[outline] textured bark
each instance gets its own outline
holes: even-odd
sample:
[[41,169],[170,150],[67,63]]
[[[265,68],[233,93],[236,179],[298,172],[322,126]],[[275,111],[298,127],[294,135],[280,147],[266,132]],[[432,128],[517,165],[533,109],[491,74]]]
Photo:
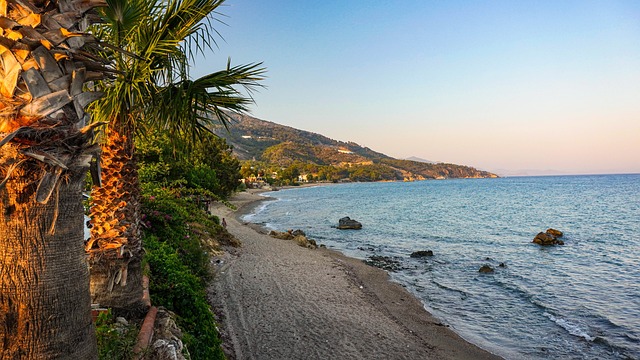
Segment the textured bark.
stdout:
[[[88,265],[83,247],[83,228],[82,187],[85,169],[76,169],[66,174],[47,204],[36,204],[34,198],[41,171],[21,171],[13,176],[0,191],[2,206],[0,218],[0,359],[97,359],[96,339],[91,318]],[[11,145],[5,145],[0,152],[0,160],[5,165],[15,150]]]
[[91,319],[87,260],[83,245],[83,230],[82,185],[89,163],[98,150],[93,144],[93,126],[84,127],[90,119],[84,110],[85,105],[99,97],[99,93],[84,92],[83,86],[88,81],[100,78],[105,70],[102,62],[86,52],[85,44],[93,41],[92,35],[81,33],[99,18],[89,12],[92,8],[107,5],[103,0],[0,0],[0,254],[0,359],[97,359],[97,349],[94,329]]
[[138,180],[137,165],[133,156],[134,148],[131,137],[122,134],[113,127],[109,129],[106,143],[102,148],[102,186],[93,188],[91,214],[92,221],[91,238],[86,250],[91,254],[91,287],[92,301],[103,306],[124,309],[131,311],[146,311],[143,298],[141,261],[142,257],[142,246],[139,226],[140,212],[140,189]]

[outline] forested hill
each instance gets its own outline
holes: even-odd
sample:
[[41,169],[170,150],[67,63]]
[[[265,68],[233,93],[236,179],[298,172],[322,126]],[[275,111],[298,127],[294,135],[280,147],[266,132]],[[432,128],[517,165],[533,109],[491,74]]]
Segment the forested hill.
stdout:
[[[223,127],[217,127],[214,132],[225,139],[234,147],[234,154],[241,160],[259,161],[267,165],[276,165],[282,168],[306,165],[299,172],[317,173],[322,171],[324,167],[332,167],[333,178],[325,180],[335,180],[341,177],[346,177],[356,181],[399,180],[415,180],[445,178],[474,178],[497,177],[494,174],[466,166],[442,163],[429,163],[407,160],[398,160],[355,143],[334,140],[322,135],[305,131],[244,115],[232,114],[233,120],[228,131]],[[342,174],[336,174],[336,170]]]

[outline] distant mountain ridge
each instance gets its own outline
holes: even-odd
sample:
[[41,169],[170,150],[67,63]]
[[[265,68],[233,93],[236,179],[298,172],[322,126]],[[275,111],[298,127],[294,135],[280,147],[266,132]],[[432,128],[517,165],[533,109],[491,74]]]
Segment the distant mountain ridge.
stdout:
[[418,162],[428,163],[432,164],[441,163],[438,161],[433,161],[420,158],[418,157],[413,156],[403,159],[406,160]]
[[482,178],[497,177],[497,175],[470,167],[461,165],[429,162],[423,159],[409,160],[396,159],[353,142],[346,142],[334,140],[322,135],[258,119],[247,115],[231,114],[233,121],[229,127],[229,132],[222,126],[213,129],[216,134],[227,139],[228,144],[233,145],[235,155],[241,160],[256,160],[285,167],[295,163],[313,164],[320,166],[331,166],[339,168],[368,167],[373,167],[384,170],[385,175],[380,180],[412,180],[458,178]]

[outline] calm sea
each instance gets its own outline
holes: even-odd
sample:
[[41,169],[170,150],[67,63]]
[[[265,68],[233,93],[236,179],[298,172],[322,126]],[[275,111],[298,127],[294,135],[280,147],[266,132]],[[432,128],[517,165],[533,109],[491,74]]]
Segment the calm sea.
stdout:
[[[278,230],[303,229],[310,238],[353,257],[365,259],[373,255],[389,256],[400,262],[402,269],[391,274],[393,279],[400,283],[422,300],[428,310],[466,339],[508,359],[640,359],[640,175],[603,175],[595,176],[520,177],[511,178],[428,181],[408,183],[360,183],[285,190],[266,194],[278,200],[265,203],[245,219]],[[543,247],[530,243],[535,235],[551,226],[564,232],[565,246]],[[363,230],[342,231],[333,228],[344,215],[362,222]],[[421,259],[409,258],[412,251],[432,250],[435,256]],[[477,269],[486,264],[495,268],[494,274],[480,274]]]

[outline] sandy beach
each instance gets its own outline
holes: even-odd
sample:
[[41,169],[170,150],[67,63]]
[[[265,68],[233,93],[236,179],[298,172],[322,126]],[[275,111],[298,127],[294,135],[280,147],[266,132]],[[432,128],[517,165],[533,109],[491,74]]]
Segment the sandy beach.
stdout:
[[242,247],[235,249],[231,248],[221,257],[214,259],[215,279],[209,288],[228,359],[488,359],[501,359],[464,340],[425,311],[421,303],[398,284],[390,282],[388,274],[382,270],[366,265],[362,261],[346,257],[335,251],[320,248],[313,250],[299,246],[293,241],[274,239],[258,226],[241,222],[238,217],[254,208],[263,198],[255,190],[236,194],[230,201],[238,208],[234,211],[219,203],[211,207],[212,213],[226,219],[228,231],[242,242]]

